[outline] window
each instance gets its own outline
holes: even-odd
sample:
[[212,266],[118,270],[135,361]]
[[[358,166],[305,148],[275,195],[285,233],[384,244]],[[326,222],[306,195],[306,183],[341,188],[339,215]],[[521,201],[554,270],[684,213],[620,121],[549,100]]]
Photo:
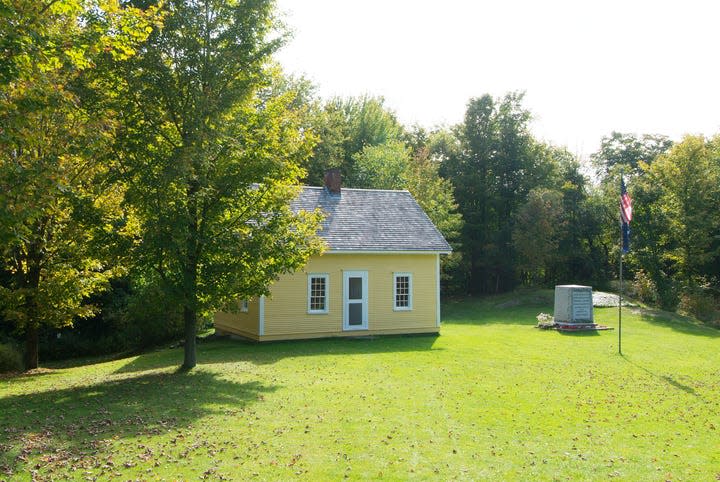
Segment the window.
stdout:
[[313,314],[319,314],[328,313],[328,285],[329,275],[325,274],[308,274],[308,313]]
[[394,310],[399,311],[408,310],[412,310],[412,277],[411,273],[394,273]]
[[249,301],[246,299],[245,299],[241,301],[240,306],[240,312],[245,313],[247,313],[249,310]]

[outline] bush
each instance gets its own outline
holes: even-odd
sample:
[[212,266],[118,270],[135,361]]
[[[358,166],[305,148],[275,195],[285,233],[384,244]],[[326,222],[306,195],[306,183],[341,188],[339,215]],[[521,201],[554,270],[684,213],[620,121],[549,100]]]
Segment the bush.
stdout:
[[653,305],[656,305],[659,297],[657,287],[653,280],[643,269],[636,271],[632,287],[633,293],[636,298],[645,303]]
[[717,324],[720,317],[720,313],[718,309],[718,304],[716,300],[708,290],[701,286],[693,286],[686,289],[680,296],[679,311],[684,314],[691,315],[702,321],[709,322],[713,324]]
[[24,367],[20,351],[13,345],[9,343],[0,343],[0,373],[15,372],[22,371]]
[[111,282],[111,289],[90,301],[102,309],[95,317],[76,320],[72,328],[43,330],[40,342],[41,358],[47,360],[55,360],[86,356],[109,355],[157,346],[164,343],[181,339],[184,333],[181,310],[176,304],[169,300],[158,287],[151,285],[133,286],[129,280],[122,279]]

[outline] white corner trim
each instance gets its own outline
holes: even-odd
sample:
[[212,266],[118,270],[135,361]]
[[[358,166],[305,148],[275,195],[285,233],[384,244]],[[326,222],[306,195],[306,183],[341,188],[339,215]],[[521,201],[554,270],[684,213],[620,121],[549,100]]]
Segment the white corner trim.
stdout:
[[259,331],[258,336],[264,336],[265,320],[265,297],[263,294],[259,299]]
[[440,256],[439,252],[436,256],[436,326],[440,328],[441,322],[441,308],[440,301],[441,303],[440,294]]

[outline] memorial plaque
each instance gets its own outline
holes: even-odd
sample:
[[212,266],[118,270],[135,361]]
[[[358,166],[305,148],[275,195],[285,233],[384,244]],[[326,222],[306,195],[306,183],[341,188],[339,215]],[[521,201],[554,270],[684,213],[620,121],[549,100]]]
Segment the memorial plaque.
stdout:
[[572,321],[592,321],[593,318],[592,313],[592,293],[590,289],[577,289],[572,291]]

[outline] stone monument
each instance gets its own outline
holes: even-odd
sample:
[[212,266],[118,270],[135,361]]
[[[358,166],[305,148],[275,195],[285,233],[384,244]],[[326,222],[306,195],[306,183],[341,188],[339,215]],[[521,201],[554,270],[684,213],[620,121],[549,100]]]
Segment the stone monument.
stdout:
[[554,320],[556,324],[593,324],[593,312],[592,287],[588,286],[574,285],[558,285],[555,287],[554,302]]

